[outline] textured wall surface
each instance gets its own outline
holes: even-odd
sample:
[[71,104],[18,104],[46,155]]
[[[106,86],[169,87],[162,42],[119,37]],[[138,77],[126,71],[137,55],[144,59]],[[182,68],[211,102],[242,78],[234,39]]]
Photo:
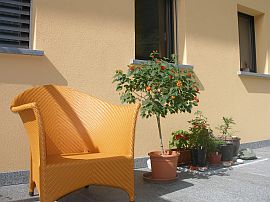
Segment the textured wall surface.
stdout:
[[[0,126],[0,172],[12,171],[28,169],[29,156],[27,139],[19,116],[10,112],[9,105],[13,97],[24,89],[35,86],[50,83],[69,86],[83,91],[112,103],[119,104],[119,98],[112,83],[112,77],[116,69],[125,69],[130,60],[135,58],[135,46],[134,0],[80,0],[76,1],[68,0],[49,1],[45,0],[34,0],[33,35],[33,45],[35,49],[46,51],[44,56],[28,56],[22,55],[0,54],[0,113],[1,117]],[[194,65],[194,70],[202,86],[199,109],[204,112],[213,128],[220,123],[222,116],[232,116],[238,124],[235,128],[243,142],[270,139],[270,130],[268,126],[270,118],[270,79],[258,78],[244,78],[237,75],[240,66],[237,17],[237,9],[242,9],[262,16],[256,16],[259,33],[265,40],[258,41],[259,69],[261,73],[268,73],[268,67],[270,40],[270,18],[270,2],[266,0],[257,1],[247,0],[178,0],[179,20],[179,59],[184,63]],[[157,127],[154,118],[147,120],[139,118],[137,125],[135,148],[135,157],[146,156],[149,151],[159,149],[159,143]],[[167,145],[169,135],[173,129],[188,128],[186,121],[193,117],[189,114],[178,114],[162,120],[162,128],[165,136],[164,143]]]

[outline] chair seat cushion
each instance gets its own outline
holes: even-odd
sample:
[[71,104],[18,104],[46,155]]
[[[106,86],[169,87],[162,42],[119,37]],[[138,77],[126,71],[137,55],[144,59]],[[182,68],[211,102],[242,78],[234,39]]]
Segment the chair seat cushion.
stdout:
[[62,166],[65,164],[82,164],[87,163],[87,164],[95,161],[98,162],[98,161],[101,162],[105,160],[108,161],[115,161],[119,160],[121,161],[125,159],[129,159],[129,160],[133,157],[127,156],[119,155],[104,153],[72,153],[72,154],[52,155],[48,156],[47,159],[47,165],[48,167],[53,166]]
[[76,154],[54,155],[47,156],[46,170],[46,174],[44,177],[47,191],[52,194],[57,198],[83,187],[87,185],[93,184],[106,185],[120,188],[125,186],[125,190],[132,190],[133,182],[133,161],[134,161],[132,156],[124,156],[112,154],[102,153],[82,153],[80,154]]

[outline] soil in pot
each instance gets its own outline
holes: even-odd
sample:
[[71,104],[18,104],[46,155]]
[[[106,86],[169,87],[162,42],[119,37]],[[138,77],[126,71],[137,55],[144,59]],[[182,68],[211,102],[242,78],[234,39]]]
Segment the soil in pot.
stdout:
[[221,161],[232,161],[233,157],[233,144],[228,142],[229,143],[223,144],[225,145],[220,145],[220,149],[221,153],[222,154]]
[[209,164],[214,165],[220,165],[221,161],[221,154],[217,153],[219,152],[216,152],[208,154],[208,160]]
[[191,162],[191,150],[189,149],[182,149],[178,150],[172,150],[175,151],[179,154],[178,161],[178,166],[185,165],[189,165]]
[[179,154],[178,154],[175,152],[174,152],[170,154],[167,153],[163,155],[162,156],[160,151],[153,151],[155,152],[150,152],[148,155],[150,156],[152,173],[152,178],[154,179],[158,179],[163,180],[176,178],[176,174],[178,158]]

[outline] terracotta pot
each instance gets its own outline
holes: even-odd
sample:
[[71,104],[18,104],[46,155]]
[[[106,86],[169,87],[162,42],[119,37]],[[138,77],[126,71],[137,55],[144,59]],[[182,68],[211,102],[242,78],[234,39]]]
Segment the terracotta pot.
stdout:
[[171,154],[167,153],[165,155],[161,155],[161,152],[159,151],[153,151],[155,152],[151,152],[147,155],[149,155],[151,160],[152,178],[155,179],[161,179],[163,180],[168,179],[172,179],[176,177],[176,173],[177,167],[178,158],[179,154],[176,153],[178,152],[172,152]]
[[191,163],[191,150],[189,149],[182,149],[178,150],[174,149],[172,150],[175,151],[179,154],[178,161],[178,166],[183,165],[187,165]]
[[221,154],[218,154],[217,152],[215,153],[210,153],[208,156],[208,162],[212,165],[220,165],[221,161]]

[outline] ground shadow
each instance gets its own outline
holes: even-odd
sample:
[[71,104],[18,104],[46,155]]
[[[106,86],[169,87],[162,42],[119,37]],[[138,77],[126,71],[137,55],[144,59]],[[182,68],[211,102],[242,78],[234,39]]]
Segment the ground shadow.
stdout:
[[[157,184],[146,182],[143,179],[143,174],[147,171],[135,170],[135,201],[161,202],[167,202],[172,201],[165,195],[193,186],[193,184],[183,181],[180,179],[173,183]],[[92,185],[87,188],[83,188],[70,194],[59,200],[62,202],[69,201],[72,199],[81,199],[83,195],[84,201],[97,201],[102,202],[109,201],[113,202],[126,201],[130,201],[127,193],[121,189],[104,186]]]
[[135,201],[151,201],[164,202],[171,201],[165,196],[171,193],[185,189],[190,187],[194,185],[193,184],[188,182],[183,181],[184,177],[183,179],[181,175],[177,181],[170,183],[158,184],[146,182],[143,179],[143,174],[148,171],[135,170]]
[[39,85],[48,84],[67,85],[68,83],[66,79],[62,75],[52,63],[46,56],[12,55],[4,55],[0,57],[1,62],[0,69],[0,83],[11,84],[29,84],[35,86]]

